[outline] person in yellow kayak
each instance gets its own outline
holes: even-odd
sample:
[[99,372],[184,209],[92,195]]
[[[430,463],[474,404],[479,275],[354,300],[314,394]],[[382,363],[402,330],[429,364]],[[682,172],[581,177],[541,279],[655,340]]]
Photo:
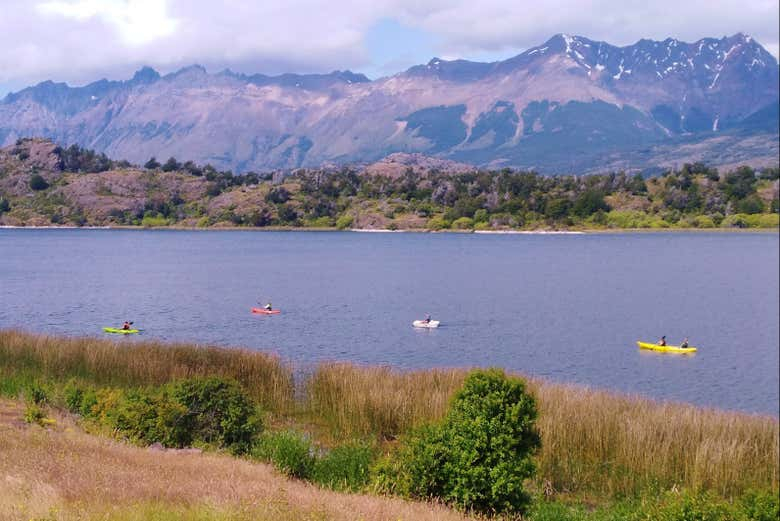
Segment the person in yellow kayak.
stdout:
[[680,346],[682,348],[688,348],[689,346],[688,338],[686,336]]
[[132,322],[126,321],[125,321],[121,329],[124,330],[130,330]]
[[661,346],[666,346],[666,337],[664,336],[662,336],[658,342],[658,345]]

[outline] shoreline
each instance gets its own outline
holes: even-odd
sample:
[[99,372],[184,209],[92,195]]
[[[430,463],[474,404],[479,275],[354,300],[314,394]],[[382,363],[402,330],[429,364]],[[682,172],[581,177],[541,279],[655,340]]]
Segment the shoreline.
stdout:
[[458,230],[446,229],[442,230],[416,229],[350,228],[346,229],[313,227],[281,227],[277,226],[257,227],[235,226],[205,227],[181,226],[156,226],[152,227],[121,225],[91,226],[54,225],[40,226],[24,226],[0,225],[0,230],[127,230],[150,231],[236,231],[259,232],[334,232],[379,233],[456,234],[492,235],[585,235],[637,233],[780,233],[780,228],[724,228],[720,227],[710,228],[597,228],[570,230],[548,229],[525,230],[521,229],[478,230]]
[[[159,349],[176,346],[205,351],[214,350],[227,353],[246,354],[250,356],[278,358],[287,368],[297,375],[314,373],[317,368],[332,364],[347,365],[366,370],[382,368],[388,368],[393,373],[400,374],[450,372],[468,372],[475,369],[486,369],[488,366],[459,366],[455,365],[430,367],[404,368],[396,365],[367,364],[350,360],[311,360],[305,361],[286,358],[274,349],[255,348],[232,344],[205,343],[182,340],[160,339],[152,337],[118,338],[109,338],[96,332],[95,334],[76,334],[50,333],[15,327],[0,327],[0,341],[4,335],[20,334],[27,337],[48,340],[59,340],[75,344],[88,341],[96,341],[101,344],[117,346],[124,345],[131,339],[133,345],[152,345]],[[655,397],[650,395],[552,377],[519,371],[501,367],[506,373],[543,385],[577,390],[582,393],[597,393],[632,402],[643,402],[659,407],[667,406],[689,408],[705,412],[727,414],[780,421],[780,414],[742,409],[725,408],[676,399]],[[3,346],[0,342],[0,352]]]

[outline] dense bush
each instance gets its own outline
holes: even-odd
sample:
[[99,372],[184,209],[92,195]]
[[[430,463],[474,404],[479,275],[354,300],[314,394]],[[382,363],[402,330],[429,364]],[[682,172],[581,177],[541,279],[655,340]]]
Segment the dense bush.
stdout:
[[386,461],[377,467],[377,484],[379,489],[392,489],[399,493],[421,498],[438,498],[458,507],[488,514],[499,513],[523,513],[531,499],[522,484],[533,475],[535,468],[532,458],[541,443],[535,424],[537,413],[534,398],[526,392],[524,383],[516,378],[508,378],[499,370],[473,371],[466,379],[463,387],[456,395],[445,418],[442,423],[420,428],[405,441],[395,461]]
[[219,377],[209,377],[183,380],[170,385],[172,398],[186,408],[185,428],[193,432],[196,438],[207,443],[229,448],[235,452],[242,453],[250,449],[256,433],[262,428],[253,404],[237,382]]
[[30,188],[35,191],[39,191],[47,189],[49,186],[48,182],[39,174],[33,174],[30,179],[29,184]]
[[346,229],[352,226],[354,220],[351,215],[342,215],[336,220],[336,224],[337,228],[342,229]]
[[281,432],[265,433],[257,442],[252,452],[255,458],[272,463],[277,469],[289,476],[301,479],[310,479],[315,463],[314,449],[312,443],[308,437],[295,431],[283,431]]
[[95,388],[70,381],[64,389],[65,404],[69,410],[115,429],[131,439],[144,443],[158,442],[169,447],[182,447],[200,443],[227,449],[235,453],[244,453],[250,449],[256,436],[262,429],[262,424],[251,401],[235,381],[214,377],[182,380],[157,388],[131,389],[126,391],[112,388]]
[[312,480],[316,483],[335,490],[346,491],[358,491],[369,482],[369,470],[374,458],[374,449],[370,444],[358,442],[337,446],[316,460],[312,472]]

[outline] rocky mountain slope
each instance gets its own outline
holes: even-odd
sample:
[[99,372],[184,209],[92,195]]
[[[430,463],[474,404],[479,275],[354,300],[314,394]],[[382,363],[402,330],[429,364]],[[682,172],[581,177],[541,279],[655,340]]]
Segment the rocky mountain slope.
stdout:
[[483,166],[533,168],[545,173],[604,171],[610,169],[644,169],[715,157],[715,164],[753,163],[756,167],[778,163],[778,61],[750,36],[738,34],[720,39],[705,38],[694,43],[642,40],[631,46],[621,47],[563,34],[508,60],[490,63],[435,59],[390,77],[369,81],[365,76],[344,70],[322,75],[249,76],[225,71],[213,75],[196,65],[162,77],[151,68],[140,69],[130,81],[100,81],[78,88],[48,81],[7,96],[0,103],[0,144],[8,145],[25,136],[45,136],[66,144],[75,143],[142,164],[152,155],[162,159],[171,156],[240,171],[376,161],[394,152],[417,153]]

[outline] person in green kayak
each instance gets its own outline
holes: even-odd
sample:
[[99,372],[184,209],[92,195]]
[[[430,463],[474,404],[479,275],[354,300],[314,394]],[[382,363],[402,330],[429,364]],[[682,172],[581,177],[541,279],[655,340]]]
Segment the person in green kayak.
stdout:
[[661,346],[666,346],[666,337],[664,336],[662,336],[658,342],[658,345]]
[[130,330],[132,322],[126,321],[125,321],[121,329],[124,330]]
[[680,346],[682,348],[688,348],[689,346],[688,338],[686,336]]

